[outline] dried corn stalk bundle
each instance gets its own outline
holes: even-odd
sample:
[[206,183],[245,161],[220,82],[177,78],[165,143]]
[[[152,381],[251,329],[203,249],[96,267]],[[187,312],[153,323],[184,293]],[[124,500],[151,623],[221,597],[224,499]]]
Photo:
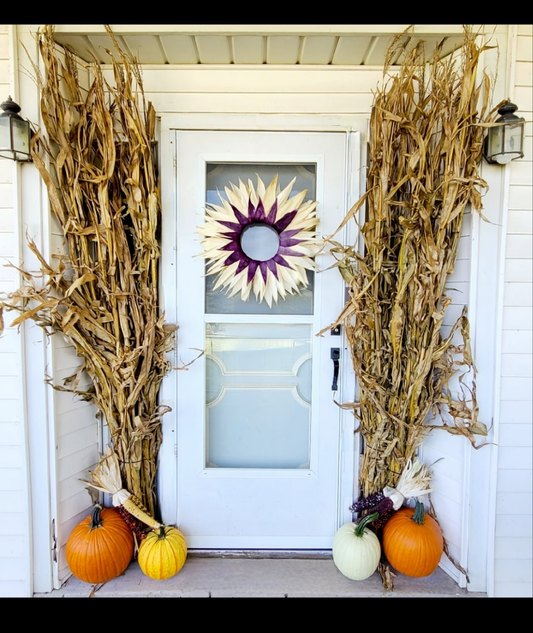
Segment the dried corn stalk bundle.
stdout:
[[[30,247],[39,260],[42,272],[35,274],[22,270],[27,285],[14,294],[8,307],[20,312],[13,325],[32,318],[49,332],[61,332],[72,342],[83,363],[77,375],[67,379],[65,389],[71,390],[94,403],[104,416],[109,427],[114,451],[118,457],[124,487],[144,504],[154,517],[156,509],[154,484],[158,451],[161,443],[161,416],[169,409],[156,404],[161,380],[169,368],[164,356],[171,344],[171,328],[165,325],[158,308],[158,226],[160,214],[160,198],[152,149],[155,129],[155,112],[151,104],[145,102],[139,67],[117,47],[118,59],[111,55],[115,86],[105,82],[99,63],[92,64],[93,80],[88,90],[81,89],[75,58],[65,49],[61,55],[53,39],[53,28],[48,26],[37,35],[45,71],[43,77],[34,65],[41,94],[41,111],[48,138],[38,130],[32,139],[32,157],[47,187],[51,208],[64,233],[67,253],[53,266],[46,262],[30,240]],[[83,370],[91,377],[92,387],[86,391],[79,390],[79,380]],[[34,281],[39,275],[44,279],[39,289]]]
[[[363,497],[394,485],[430,429],[440,425],[451,433],[464,435],[476,447],[475,435],[486,435],[486,428],[477,418],[474,366],[470,350],[468,323],[465,311],[444,337],[441,326],[451,300],[447,295],[446,282],[455,265],[466,205],[481,213],[481,189],[487,185],[478,175],[485,129],[496,109],[489,111],[490,80],[486,73],[477,85],[478,62],[483,48],[476,44],[476,36],[466,27],[460,61],[451,58],[426,64],[421,45],[410,52],[397,76],[385,78],[384,87],[376,92],[370,120],[367,183],[367,191],[349,213],[345,223],[366,203],[366,219],[361,229],[365,247],[363,255],[334,241],[333,248],[339,269],[350,289],[350,298],[337,322],[345,325],[360,390],[359,402],[352,405],[364,443],[360,477]],[[454,398],[447,383],[460,369],[473,378],[470,388],[462,385],[462,393]]]

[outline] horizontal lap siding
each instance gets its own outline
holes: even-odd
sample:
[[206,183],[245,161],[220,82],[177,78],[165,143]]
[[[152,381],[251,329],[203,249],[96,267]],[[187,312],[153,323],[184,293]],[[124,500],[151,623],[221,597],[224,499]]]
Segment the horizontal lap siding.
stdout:
[[[501,391],[495,538],[495,593],[497,597],[513,596],[520,597],[533,595],[532,571],[533,566],[531,542],[532,528],[532,385],[533,381],[532,330],[532,274],[533,266],[532,239],[533,192],[532,181],[532,130],[530,123],[526,127],[526,146],[524,159],[511,164],[505,263],[501,374]],[[518,114],[530,122],[533,118],[532,93],[532,39],[531,25],[521,25],[518,29],[514,91],[513,100],[519,107]]]
[[384,76],[379,69],[360,70],[327,68],[323,69],[291,68],[272,68],[260,66],[253,70],[240,67],[229,69],[202,67],[196,69],[168,66],[143,69],[143,84],[147,97],[153,104],[159,115],[174,113],[291,114],[369,114],[373,99],[372,92]]

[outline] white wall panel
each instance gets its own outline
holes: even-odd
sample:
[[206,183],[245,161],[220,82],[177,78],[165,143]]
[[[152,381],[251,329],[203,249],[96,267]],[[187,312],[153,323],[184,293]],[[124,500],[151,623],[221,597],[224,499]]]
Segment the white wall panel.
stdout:
[[[29,529],[29,512],[25,421],[23,417],[22,381],[22,339],[16,329],[8,327],[17,313],[4,311],[5,332],[0,340],[0,522],[2,534],[7,535],[0,540],[0,596],[27,597],[31,592]],[[11,292],[20,285],[19,273],[3,266],[9,261],[18,264],[20,256],[18,230],[16,183],[17,167],[10,161],[0,159],[0,295]],[[0,87],[3,94],[1,101],[11,95],[15,102],[19,100],[18,88],[14,80],[11,58],[13,50],[13,43],[8,25],[0,25]]]
[[533,219],[531,211],[526,209],[527,210],[510,210],[508,217],[508,234],[533,234]]
[[518,37],[517,43],[516,56],[517,62],[521,62],[526,61],[530,63],[532,60],[533,38],[525,36],[521,37]]
[[[511,470],[505,470],[501,472],[498,481],[498,491],[504,491],[526,493],[531,493],[533,490],[533,483],[531,479],[523,477],[523,473],[518,469]],[[522,426],[529,426],[525,424]]]
[[[275,69],[264,66],[249,68],[237,66],[214,69],[203,66],[195,69],[167,66],[163,67],[143,67],[143,86],[147,93],[200,94],[261,94],[284,93],[288,95],[307,94],[370,94],[384,78],[382,72],[377,69],[336,69],[332,68],[316,69],[297,68]],[[108,79],[112,80],[112,74],[108,69],[104,74]]]
[[205,94],[185,94],[155,93],[147,92],[146,96],[153,104],[158,114],[178,113],[246,113],[269,114],[289,113],[302,114],[366,114],[370,109],[373,99],[370,94],[309,94],[305,95],[271,94],[267,96],[255,94],[245,96],[234,94],[220,94],[213,98],[207,98]]
[[[533,446],[532,439],[531,425],[524,423],[523,424],[510,422],[502,424],[500,431],[500,442],[508,446],[529,447]],[[500,486],[499,489],[503,489]]]
[[532,468],[532,455],[531,446],[505,446],[501,444],[498,457],[498,464],[500,469],[521,469],[529,472]]
[[532,398],[532,390],[531,379],[527,377],[513,377],[503,376],[501,380],[501,401],[511,400],[529,402]]
[[511,354],[516,353],[529,354],[533,348],[533,333],[529,330],[504,330],[502,338],[502,352]]
[[[513,596],[533,596],[532,524],[532,436],[533,432],[532,407],[532,302],[532,209],[533,176],[531,166],[531,129],[529,123],[526,127],[526,157],[510,166],[509,210],[506,254],[501,367],[501,390],[497,496],[496,501],[496,535],[494,547],[494,591],[496,597]],[[513,90],[511,100],[519,106],[519,114],[531,122],[532,96],[532,64],[533,58],[531,25],[519,25],[517,31]]]

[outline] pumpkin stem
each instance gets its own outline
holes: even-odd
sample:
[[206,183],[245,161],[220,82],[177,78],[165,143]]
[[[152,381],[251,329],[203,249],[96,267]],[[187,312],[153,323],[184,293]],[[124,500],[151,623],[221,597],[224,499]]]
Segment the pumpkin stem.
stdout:
[[99,504],[95,504],[92,511],[90,527],[90,531],[97,528],[101,527],[102,523],[101,514],[102,506]]
[[361,520],[356,526],[355,531],[355,536],[359,537],[363,536],[366,525],[374,520],[379,516],[379,512],[374,512],[374,513],[367,515],[363,518]]
[[415,507],[415,511],[411,519],[412,520],[416,523],[420,525],[424,525],[425,510],[424,505],[423,503],[417,500],[416,503]]
[[159,527],[158,540],[165,539],[166,537],[165,526],[162,525]]

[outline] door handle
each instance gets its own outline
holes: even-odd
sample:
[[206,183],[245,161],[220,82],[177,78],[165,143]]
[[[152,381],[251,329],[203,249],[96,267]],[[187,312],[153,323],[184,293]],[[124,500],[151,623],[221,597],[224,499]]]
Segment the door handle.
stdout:
[[332,388],[331,386],[332,391],[337,391],[338,387],[339,367],[340,352],[340,348],[331,348],[331,358],[333,361],[334,366],[333,377]]

